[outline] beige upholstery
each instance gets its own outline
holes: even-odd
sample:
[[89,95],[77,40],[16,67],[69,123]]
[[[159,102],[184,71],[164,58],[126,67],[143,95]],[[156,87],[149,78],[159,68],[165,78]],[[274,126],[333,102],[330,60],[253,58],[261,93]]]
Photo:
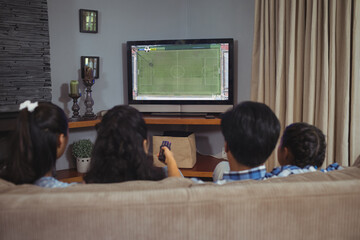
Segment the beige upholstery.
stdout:
[[311,173],[263,181],[250,181],[236,182],[219,186],[209,183],[197,185],[188,179],[169,178],[158,182],[138,181],[114,184],[105,184],[77,185],[62,189],[46,189],[30,185],[17,186],[0,179],[0,239],[147,239],[238,239],[360,239],[360,166],[353,166],[343,170],[326,173]]

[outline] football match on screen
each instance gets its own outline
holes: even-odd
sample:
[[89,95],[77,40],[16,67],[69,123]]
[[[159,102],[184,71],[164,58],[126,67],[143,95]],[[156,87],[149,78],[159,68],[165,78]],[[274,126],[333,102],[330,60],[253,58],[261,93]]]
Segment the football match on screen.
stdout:
[[177,96],[178,98],[193,96],[196,98],[223,99],[228,96],[228,84],[227,73],[228,69],[224,69],[224,62],[228,60],[228,44],[187,44],[183,45],[158,45],[132,46],[133,76],[133,95],[134,99],[145,99],[170,96],[171,97]]

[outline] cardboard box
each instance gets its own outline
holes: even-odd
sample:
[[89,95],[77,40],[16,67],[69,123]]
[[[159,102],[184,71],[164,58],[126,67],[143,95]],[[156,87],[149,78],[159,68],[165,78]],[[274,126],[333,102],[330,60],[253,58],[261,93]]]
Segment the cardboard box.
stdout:
[[196,162],[196,149],[195,134],[190,132],[182,132],[170,131],[168,132],[164,132],[164,136],[153,136],[153,154],[154,164],[157,166],[164,166],[165,164],[159,161],[157,156],[159,152],[162,141],[171,141],[171,150],[173,154],[179,168],[193,168]]

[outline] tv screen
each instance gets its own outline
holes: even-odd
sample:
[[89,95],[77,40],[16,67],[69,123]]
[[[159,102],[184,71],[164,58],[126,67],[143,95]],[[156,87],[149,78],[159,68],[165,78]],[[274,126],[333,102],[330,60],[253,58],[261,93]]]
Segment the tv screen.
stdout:
[[233,39],[228,38],[224,39],[197,39],[175,40],[127,41],[128,65],[128,103],[143,112],[202,112],[209,113],[222,112],[233,105]]

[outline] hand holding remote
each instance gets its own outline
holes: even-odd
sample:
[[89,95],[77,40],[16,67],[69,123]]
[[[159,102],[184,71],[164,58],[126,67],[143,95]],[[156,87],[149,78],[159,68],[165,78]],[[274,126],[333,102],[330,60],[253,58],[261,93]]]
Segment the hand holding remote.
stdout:
[[167,141],[163,141],[160,147],[160,149],[158,159],[163,162],[165,162],[165,157],[164,150],[161,148],[166,147],[170,150],[171,150],[171,142]]

